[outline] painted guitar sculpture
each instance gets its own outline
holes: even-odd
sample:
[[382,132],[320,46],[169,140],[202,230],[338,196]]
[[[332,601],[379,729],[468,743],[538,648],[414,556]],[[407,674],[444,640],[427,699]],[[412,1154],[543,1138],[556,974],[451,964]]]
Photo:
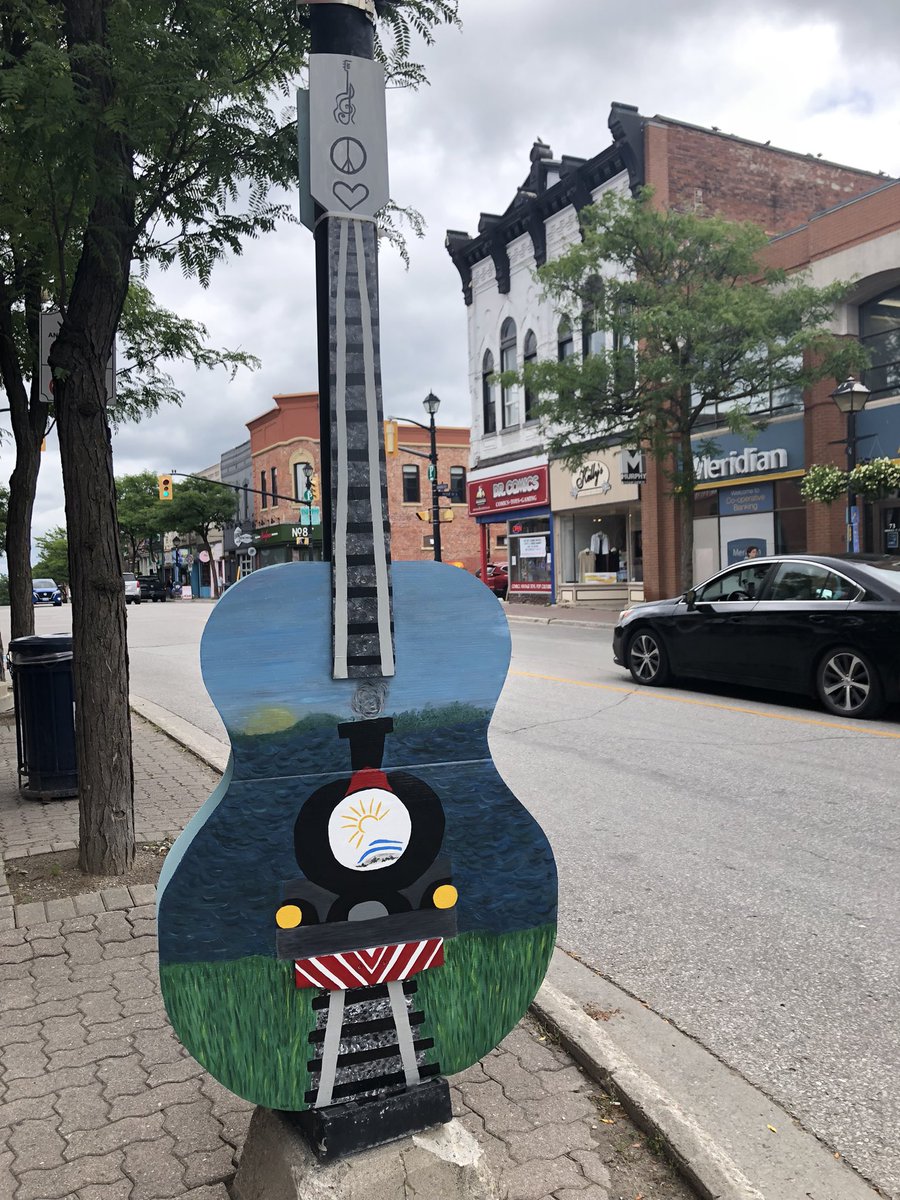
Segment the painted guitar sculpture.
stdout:
[[390,562],[378,343],[377,240],[374,222],[349,213],[328,216],[330,432],[333,562],[287,564],[257,571],[226,592],[208,622],[200,650],[204,681],[229,733],[233,751],[227,774],[169,853],[159,887],[160,974],[164,999],[175,1031],[189,1052],[229,1089],[257,1104],[290,1112],[403,1091],[438,1073],[457,1073],[488,1053],[521,1018],[544,976],[555,939],[556,875],[552,852],[539,826],[504,785],[489,756],[487,729],[508,669],[511,641],[501,605],[480,581],[451,565]]

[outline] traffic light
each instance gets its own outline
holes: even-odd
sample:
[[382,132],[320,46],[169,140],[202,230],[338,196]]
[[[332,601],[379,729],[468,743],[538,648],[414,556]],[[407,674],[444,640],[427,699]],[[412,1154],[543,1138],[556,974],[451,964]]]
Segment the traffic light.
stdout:
[[316,474],[310,477],[310,487],[312,502],[314,505],[318,505],[320,500],[320,491],[319,478]]
[[418,510],[415,515],[420,521],[427,522],[431,521],[431,510]]
[[384,421],[384,437],[385,451],[386,455],[395,455],[398,451],[398,422],[389,419]]
[[173,486],[171,476],[167,475],[158,475],[158,491],[159,499],[169,501],[173,500]]

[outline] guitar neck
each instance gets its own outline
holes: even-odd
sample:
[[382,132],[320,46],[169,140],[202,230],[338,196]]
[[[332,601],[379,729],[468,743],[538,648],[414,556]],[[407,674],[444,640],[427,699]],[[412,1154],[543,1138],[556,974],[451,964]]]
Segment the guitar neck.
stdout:
[[329,217],[328,224],[329,346],[329,412],[330,416],[333,628],[333,678],[380,678],[394,675],[389,523],[381,389],[377,271],[377,231],[372,220]]

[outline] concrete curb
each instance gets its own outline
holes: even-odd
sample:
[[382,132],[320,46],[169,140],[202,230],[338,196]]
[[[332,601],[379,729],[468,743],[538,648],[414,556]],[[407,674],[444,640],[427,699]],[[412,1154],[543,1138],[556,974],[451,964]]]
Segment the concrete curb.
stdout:
[[129,705],[132,711],[149,722],[166,735],[192,753],[199,759],[218,773],[224,774],[228,764],[230,753],[229,748],[215,738],[202,731],[188,721],[153,701],[131,694],[129,698]]
[[764,1196],[700,1126],[661,1088],[618,1049],[611,1037],[572,1000],[545,982],[532,1005],[532,1012],[557,1036],[564,1047],[589,1075],[617,1097],[638,1125],[647,1132],[662,1138],[679,1170],[697,1191],[702,1200],[767,1200]]
[[594,629],[613,629],[615,621],[608,622],[602,621],[587,621],[564,618],[550,617],[533,617],[516,614],[508,614],[507,619],[511,622],[572,627]]

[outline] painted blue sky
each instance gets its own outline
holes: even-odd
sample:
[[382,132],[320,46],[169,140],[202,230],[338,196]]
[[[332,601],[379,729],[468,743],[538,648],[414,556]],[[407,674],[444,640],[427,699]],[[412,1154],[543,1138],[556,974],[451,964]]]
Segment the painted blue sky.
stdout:
[[[242,730],[264,710],[287,709],[298,718],[318,711],[352,719],[350,704],[356,681],[334,681],[331,676],[330,565],[297,563],[257,571],[227,592],[209,619],[201,646],[201,662],[205,684],[227,727]],[[392,569],[397,674],[389,686],[388,711],[399,712],[456,702],[492,709],[503,685],[511,653],[507,623],[498,601],[473,576],[448,564],[396,563]]]

